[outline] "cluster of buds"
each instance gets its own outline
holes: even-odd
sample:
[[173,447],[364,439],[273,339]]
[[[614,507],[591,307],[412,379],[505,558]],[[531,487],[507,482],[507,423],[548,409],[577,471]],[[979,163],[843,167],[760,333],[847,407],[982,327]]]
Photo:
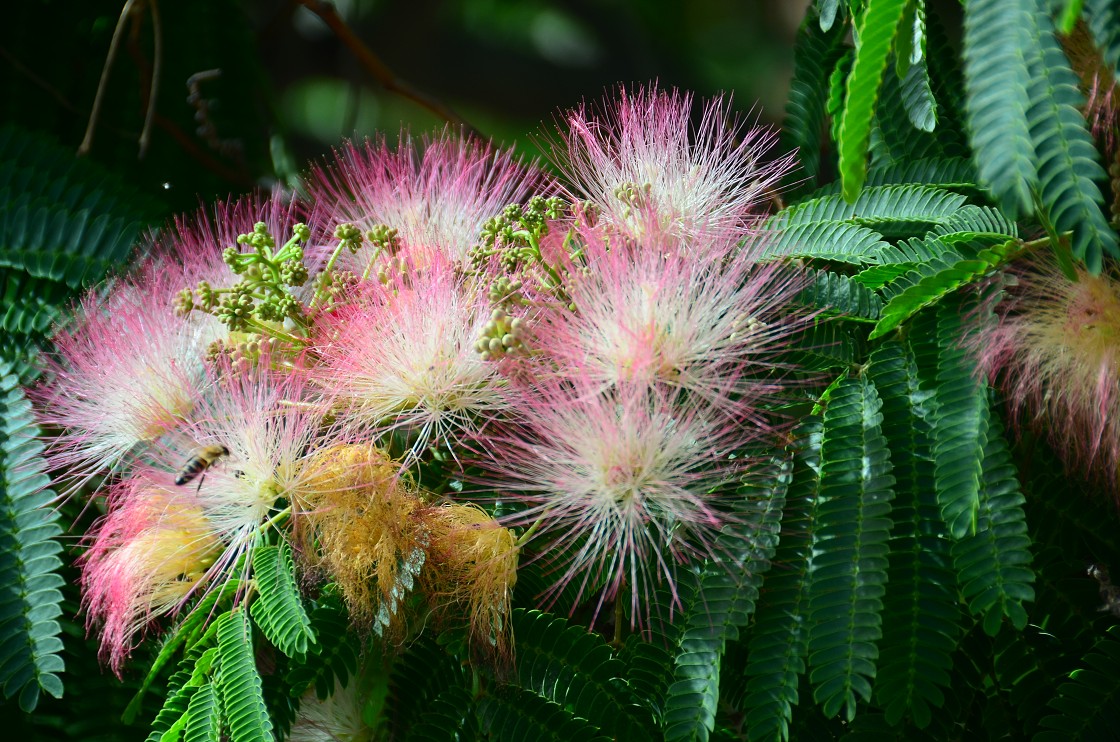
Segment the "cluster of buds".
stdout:
[[303,223],[294,224],[292,237],[278,250],[273,251],[277,243],[264,222],[257,222],[252,233],[238,235],[237,243],[251,249],[245,253],[235,246],[229,246],[222,253],[223,260],[235,274],[244,278],[229,288],[216,288],[207,281],[200,281],[194,290],[185,288],[177,295],[174,308],[177,316],[184,317],[196,310],[215,316],[233,332],[244,332],[250,329],[268,330],[268,323],[280,323],[289,318],[300,323],[304,316],[304,306],[290,291],[307,283],[309,273],[305,264],[303,246],[310,237],[310,229]]
[[524,330],[524,319],[511,317],[506,311],[499,307],[494,309],[491,315],[491,319],[485,323],[475,344],[475,350],[481,355],[483,360],[498,360],[512,353],[524,350],[523,336]]
[[512,273],[521,265],[542,261],[540,240],[549,234],[550,222],[561,218],[566,213],[566,205],[563,199],[556,197],[548,198],[533,196],[524,206],[515,203],[507,206],[501,214],[486,221],[480,233],[480,243],[469,251],[468,255],[475,269],[481,268],[493,256],[497,255],[504,271]]

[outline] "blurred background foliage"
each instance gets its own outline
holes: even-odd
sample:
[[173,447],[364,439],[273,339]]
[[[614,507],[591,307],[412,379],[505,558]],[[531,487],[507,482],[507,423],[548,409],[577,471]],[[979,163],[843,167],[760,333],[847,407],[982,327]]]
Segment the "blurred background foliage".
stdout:
[[[108,80],[89,155],[165,205],[167,213],[193,209],[201,202],[290,179],[342,138],[383,131],[392,136],[403,126],[420,133],[443,123],[436,115],[404,96],[386,90],[321,19],[297,2],[208,0],[153,4],[143,0],[131,4]],[[334,4],[347,25],[399,78],[451,108],[480,133],[533,157],[540,154],[531,135],[550,125],[556,113],[619,83],[643,84],[654,80],[704,96],[731,91],[739,111],[769,124],[779,124],[792,70],[793,42],[808,0],[784,2],[709,0],[698,2],[580,0],[576,2],[501,0],[426,0],[404,3],[381,0],[343,0]],[[0,33],[0,118],[46,133],[74,149],[81,143],[123,4],[120,0],[29,0],[8,6]],[[142,158],[138,153],[159,38],[160,67],[150,146]]]

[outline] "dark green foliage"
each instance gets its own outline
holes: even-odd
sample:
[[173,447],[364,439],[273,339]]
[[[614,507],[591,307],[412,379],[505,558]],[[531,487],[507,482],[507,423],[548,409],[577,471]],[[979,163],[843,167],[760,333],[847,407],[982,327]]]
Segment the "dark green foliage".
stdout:
[[[218,676],[222,708],[232,741],[272,740],[272,725],[263,700],[260,677],[257,673],[253,652],[252,627],[244,610],[234,610],[221,616],[215,621],[220,665]],[[198,713],[207,714],[211,712],[214,703],[198,706]],[[192,721],[192,708],[188,707],[187,717],[189,729]]]
[[345,685],[348,678],[357,672],[361,642],[350,629],[348,616],[339,597],[328,593],[320,597],[310,614],[310,629],[318,639],[302,657],[288,666],[285,680],[293,697],[299,697],[313,686],[319,699],[325,698],[333,692],[336,680]]
[[830,391],[823,419],[821,481],[813,539],[814,556],[808,589],[809,615],[808,659],[814,699],[828,718],[843,711],[847,720],[855,718],[857,697],[869,701],[878,653],[876,645],[881,632],[882,597],[887,576],[887,560],[893,478],[889,453],[882,431],[881,401],[873,384],[865,377],[846,379]]
[[857,50],[847,82],[845,104],[839,131],[839,167],[845,200],[855,202],[864,182],[867,166],[866,156],[874,113],[880,87],[893,40],[907,4],[906,0],[867,0],[857,25]]
[[790,474],[790,462],[782,462],[767,473],[771,485],[764,487],[744,487],[736,522],[726,527],[714,547],[721,563],[710,565],[697,576],[695,592],[687,609],[677,621],[682,629],[677,642],[673,683],[668,687],[662,724],[666,740],[705,740],[714,728],[720,697],[721,659],[728,643],[739,639],[739,631],[747,625],[754,612],[763,575],[769,571],[777,542]]
[[[985,631],[994,637],[1003,618],[1008,618],[1016,629],[1022,630],[1027,622],[1027,613],[1023,604],[1034,599],[1033,583],[1034,575],[1030,568],[1030,544],[1023,507],[1024,501],[1019,489],[1016,473],[998,416],[990,414],[985,406],[981,416],[984,437],[975,526],[970,533],[957,535],[959,539],[953,548],[953,558],[957,568],[962,592],[971,612],[982,618]],[[942,473],[939,456],[939,478]],[[961,463],[961,456],[952,463]]]
[[936,710],[944,704],[944,690],[951,685],[952,654],[960,631],[960,614],[950,553],[951,541],[936,500],[934,483],[932,398],[923,393],[917,360],[907,343],[895,341],[880,346],[871,356],[870,375],[883,401],[883,432],[890,448],[896,495],[892,507],[887,591],[884,600],[885,621],[874,693],[876,701],[885,711],[885,719],[895,727],[906,716],[919,728],[929,727]]
[[535,694],[509,687],[496,695],[486,696],[478,705],[482,727],[492,739],[504,742],[520,742],[524,740],[536,740],[558,742],[568,742],[572,740],[587,740],[591,742],[606,742],[612,738],[599,733],[593,725],[553,702],[543,699]]
[[773,559],[780,567],[768,575],[748,643],[748,657],[745,672],[749,679],[742,704],[748,739],[787,739],[793,711],[798,702],[799,677],[804,673],[808,634],[808,593],[811,577],[811,540],[815,527],[815,505],[819,489],[821,437],[821,426],[818,420],[808,420],[797,430],[793,447],[794,461],[778,545]]
[[821,17],[819,22],[810,12],[802,22],[795,48],[795,66],[786,111],[786,122],[782,130],[781,146],[786,151],[798,150],[800,170],[791,175],[798,189],[811,189],[821,170],[820,142],[825,126],[825,101],[830,71],[842,52],[842,26],[833,26],[826,31],[821,30],[825,18]]
[[1101,51],[1105,62],[1112,70],[1115,77],[1120,65],[1120,9],[1110,0],[1084,0],[1084,10],[1088,24],[1096,44]]
[[650,734],[646,728],[648,713],[637,706],[620,681],[625,673],[625,666],[599,636],[587,632],[584,628],[571,625],[564,619],[536,611],[514,610],[512,622],[514,636],[517,643],[516,668],[516,685],[562,707],[570,709],[575,715],[587,720],[613,739],[640,741]]
[[10,364],[0,363],[0,637],[0,682],[6,699],[18,696],[20,709],[30,712],[37,707],[41,691],[60,698],[64,690],[59,673],[63,672],[61,629],[57,619],[62,612],[62,579],[57,573],[61,566],[58,515],[51,505],[53,494],[48,488],[50,482],[42,456],[43,448],[31,407]]
[[1038,184],[1038,160],[1027,122],[1029,102],[1030,73],[1023,52],[1030,44],[1035,0],[974,0],[966,5],[964,55],[970,140],[976,156],[981,182],[990,188],[1002,208],[1013,218],[1032,212],[1034,207],[1032,191]]
[[1077,86],[1077,80],[1056,38],[1050,16],[1040,11],[1034,16],[1040,47],[1027,58],[1031,76],[1030,103],[1027,114],[1033,143],[1039,163],[1039,200],[1049,222],[1061,232],[1072,231],[1072,252],[1095,274],[1101,272],[1103,252],[1113,258],[1120,258],[1120,245],[1102,210],[1103,197],[1097,183],[1107,180],[1081,111],[1086,101]]
[[253,573],[258,585],[259,597],[251,606],[253,620],[273,645],[288,656],[306,653],[309,644],[316,641],[315,633],[302,603],[296,583],[290,548],[285,541],[278,546],[258,546],[253,555]]
[[1092,650],[1082,658],[1080,665],[1058,689],[1058,695],[1049,700],[1050,708],[1059,712],[1043,718],[1041,724],[1050,730],[1040,733],[1035,739],[1048,742],[1073,738],[1086,739],[1106,739],[1113,734],[1120,724],[1120,640],[1120,627],[1114,625],[1098,641]]

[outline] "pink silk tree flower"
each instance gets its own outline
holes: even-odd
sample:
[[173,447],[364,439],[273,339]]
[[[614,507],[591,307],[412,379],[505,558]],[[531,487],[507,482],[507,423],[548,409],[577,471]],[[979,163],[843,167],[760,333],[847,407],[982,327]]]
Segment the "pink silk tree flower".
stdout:
[[997,317],[979,327],[969,340],[981,370],[1005,391],[1008,404],[1021,425],[1037,425],[1050,432],[1050,441],[1070,465],[1083,469],[1105,481],[1120,501],[1120,281],[1115,273],[1092,276],[1080,269],[1074,282],[1065,276],[1052,259],[1037,259],[1015,271],[1007,284],[1008,299],[996,306]]
[[182,492],[194,491],[194,499],[227,547],[217,563],[223,568],[232,568],[240,556],[259,544],[267,521],[275,517],[285,518],[302,485],[315,476],[317,446],[336,442],[332,429],[322,427],[327,407],[318,399],[301,369],[290,368],[287,362],[262,351],[256,365],[219,359],[208,368],[207,381],[198,400],[182,426],[146,453],[144,462],[163,473],[164,482],[177,482]]
[[54,334],[55,354],[48,359],[46,379],[34,391],[42,422],[62,430],[50,443],[47,457],[51,468],[61,471],[62,494],[69,494],[97,474],[110,469],[176,427],[196,402],[203,377],[203,356],[208,345],[225,333],[214,318],[198,315],[183,320],[173,315],[170,301],[180,287],[179,276],[155,272],[136,282],[120,282],[105,297],[91,291],[78,303],[76,320]]
[[203,380],[203,359],[210,344],[229,333],[215,318],[196,312],[184,318],[175,315],[176,297],[202,280],[218,285],[233,284],[235,278],[221,259],[224,248],[235,245],[239,233],[252,232],[254,222],[265,220],[274,230],[290,230],[299,208],[287,199],[256,195],[198,212],[192,219],[178,219],[157,235],[137,276],[89,291],[78,303],[75,320],[55,331],[55,353],[48,359],[46,380],[34,391],[43,423],[62,430],[47,452],[51,467],[62,472],[63,494],[71,493],[95,475],[113,467],[172,429],[192,408]]
[[628,382],[677,389],[747,423],[760,424],[764,418],[759,407],[788,393],[793,383],[781,358],[813,316],[789,308],[790,301],[805,285],[805,276],[786,264],[757,262],[734,241],[716,235],[683,239],[648,229],[642,237],[618,240],[592,231],[580,232],[585,268],[572,271],[567,290],[571,305],[556,302],[533,318],[528,344],[561,374],[577,374],[604,390]]
[[428,444],[454,442],[461,431],[473,429],[478,421],[504,408],[503,380],[495,364],[486,362],[473,346],[491,314],[489,304],[458,276],[454,266],[440,259],[423,269],[410,269],[382,288],[380,301],[369,300],[336,311],[321,323],[321,336],[314,349],[320,363],[309,370],[312,377],[341,408],[340,419],[380,432],[401,428],[414,437],[411,456],[418,456]]
[[95,526],[90,547],[81,558],[82,569],[83,605],[90,627],[100,626],[102,657],[119,676],[123,662],[151,622],[176,611],[209,580],[209,575],[224,546],[193,497],[194,491],[179,491],[140,473],[121,482],[110,493],[110,512]]
[[[424,256],[437,255],[461,263],[477,240],[484,224],[512,202],[520,202],[548,182],[540,170],[520,162],[511,152],[446,129],[418,140],[402,131],[395,150],[382,138],[347,144],[335,151],[334,162],[313,168],[308,187],[315,206],[310,223],[328,231],[343,223],[353,224],[364,233],[382,224],[395,231],[400,251],[421,265],[427,262]],[[336,266],[361,275],[375,258],[375,247],[367,246],[352,256],[343,251]],[[324,264],[333,247],[320,246],[317,265]]]
[[554,146],[554,160],[569,182],[573,198],[591,200],[610,224],[635,234],[643,230],[653,214],[662,228],[681,236],[705,233],[735,234],[752,223],[751,211],[794,164],[791,156],[765,163],[763,156],[776,140],[775,132],[761,127],[746,128],[730,110],[730,99],[716,98],[704,103],[699,123],[692,124],[693,95],[675,90],[666,92],[652,87],[631,92],[620,86],[616,98],[606,98],[597,108],[584,104],[562,115],[560,141]]
[[553,599],[572,584],[584,601],[599,591],[596,614],[607,600],[619,599],[630,603],[632,623],[643,622],[643,604],[659,584],[666,584],[674,597],[678,565],[696,559],[717,558],[715,540],[721,528],[733,520],[719,487],[747,470],[749,459],[730,455],[761,434],[760,430],[708,415],[704,408],[674,395],[639,384],[624,384],[604,393],[593,379],[572,378],[523,390],[514,407],[520,424],[491,428],[475,442],[483,454],[477,463],[485,472],[479,483],[526,506],[522,511],[505,519],[504,525],[529,526],[544,543],[537,558],[548,559],[557,576],[545,599]]

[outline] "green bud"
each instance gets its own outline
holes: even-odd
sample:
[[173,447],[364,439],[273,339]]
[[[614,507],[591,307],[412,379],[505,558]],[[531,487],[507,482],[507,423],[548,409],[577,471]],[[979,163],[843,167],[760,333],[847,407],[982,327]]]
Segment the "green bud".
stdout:
[[297,223],[292,227],[293,236],[297,238],[301,242],[305,243],[309,240],[311,231],[307,225],[303,223]]

